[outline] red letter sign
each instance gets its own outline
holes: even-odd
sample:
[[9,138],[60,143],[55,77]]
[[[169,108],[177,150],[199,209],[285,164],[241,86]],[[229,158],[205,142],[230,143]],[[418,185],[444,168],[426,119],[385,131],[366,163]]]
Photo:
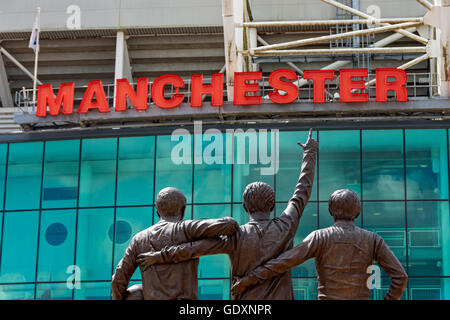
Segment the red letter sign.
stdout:
[[40,85],[38,88],[37,109],[36,114],[39,117],[45,117],[47,114],[47,106],[49,107],[49,111],[50,115],[55,116],[59,115],[60,110],[62,104],[63,106],[62,113],[67,115],[73,113],[74,86],[73,82],[68,83],[62,83],[58,92],[57,96],[55,101],[52,85],[48,84],[44,85]]
[[116,86],[116,102],[115,111],[126,111],[126,106],[127,99],[127,95],[134,106],[136,110],[140,110],[142,111],[147,109],[148,83],[148,78],[138,78],[135,92],[127,79],[117,79]]
[[[262,96],[245,96],[246,92],[252,92],[256,93],[259,89],[259,85],[256,81],[262,79],[262,72],[236,72],[234,76],[234,105],[244,105],[261,104],[262,100]],[[245,81],[255,81],[255,83],[248,83]]]
[[[78,109],[77,113],[87,113],[91,109],[98,109],[99,112],[103,112],[105,113],[110,111],[106,98],[102,83],[99,79],[96,81],[90,81],[84,95],[81,103]],[[93,100],[95,94],[96,99],[94,102]]]
[[367,77],[367,69],[340,69],[340,102],[368,102],[369,98],[367,93],[352,93],[352,90],[357,89],[365,89],[365,81],[361,80],[355,81],[351,79],[354,77]]
[[[395,91],[396,93],[397,101],[402,102],[408,102],[408,93],[406,87],[404,86],[407,80],[407,76],[405,71],[400,69],[392,68],[383,68],[379,69],[376,69],[376,102],[387,102],[387,95],[388,91]],[[395,81],[391,82],[387,82],[389,77],[395,78]]]
[[[161,108],[174,108],[181,104],[184,98],[184,94],[179,94],[179,88],[184,88],[184,81],[179,76],[172,74],[166,74],[168,75],[163,75],[157,78],[154,82],[151,89],[151,94],[152,98],[156,105],[157,105]],[[168,99],[164,98],[164,89],[166,84],[172,84],[176,91],[172,98]]]
[[202,107],[202,94],[211,94],[211,106],[221,106],[223,103],[223,73],[216,73],[212,75],[211,84],[203,84],[203,74],[196,74],[191,76],[191,99],[190,103],[191,107]]
[[[296,73],[294,71],[287,69],[280,69],[272,72],[269,77],[269,83],[271,87],[275,89],[275,91],[268,94],[271,101],[275,103],[282,104],[290,103],[297,99],[298,95],[298,86],[290,82],[291,80],[295,80],[298,78]],[[285,95],[281,95],[278,91],[279,89],[287,93]],[[287,82],[281,80],[282,77],[290,81]]]
[[303,75],[304,79],[309,80],[313,80],[313,103],[325,103],[325,79],[334,80],[334,70],[305,70]]

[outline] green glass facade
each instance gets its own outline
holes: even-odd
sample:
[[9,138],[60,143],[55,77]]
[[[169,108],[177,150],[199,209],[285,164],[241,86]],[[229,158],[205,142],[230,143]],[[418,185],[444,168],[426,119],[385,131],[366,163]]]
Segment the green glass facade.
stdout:
[[[198,219],[234,216],[241,225],[249,219],[242,207],[242,192],[248,183],[261,180],[271,184],[276,194],[275,216],[281,214],[292,193],[299,174],[302,151],[295,142],[306,140],[307,131],[279,131],[279,146],[270,145],[270,149],[279,148],[279,169],[276,175],[261,175],[259,164],[212,164],[193,161],[209,147],[204,135],[202,148],[194,148],[197,136],[188,136],[192,149],[192,163],[176,165],[170,158],[175,143],[169,135],[158,135],[0,143],[0,249],[0,299],[110,299],[110,282],[114,269],[133,235],[159,221],[153,206],[157,191],[169,185],[183,190],[188,202],[185,219]],[[362,201],[362,212],[356,223],[363,228],[376,232],[383,237],[402,263],[410,278],[403,299],[450,299],[449,142],[447,129],[354,129],[348,130],[317,130],[313,135],[319,142],[318,160],[312,196],[303,214],[295,239],[296,245],[312,231],[333,224],[326,205],[330,194],[338,188],[349,188],[357,192]],[[199,299],[230,299],[230,264],[225,254],[200,258],[199,270]],[[314,262],[309,261],[291,270],[296,299],[316,299],[317,283]],[[67,283],[73,264],[81,270],[80,287],[70,288]],[[373,299],[382,299],[390,280],[383,275],[380,289],[373,290]],[[139,282],[140,274],[137,270],[130,283]],[[229,134],[223,133],[224,141]]]

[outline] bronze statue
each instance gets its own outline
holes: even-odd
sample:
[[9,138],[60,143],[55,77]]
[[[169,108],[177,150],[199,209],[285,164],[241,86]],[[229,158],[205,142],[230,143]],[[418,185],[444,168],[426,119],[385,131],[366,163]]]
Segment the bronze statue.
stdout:
[[179,299],[192,300],[197,299],[198,290],[197,271],[199,260],[193,259],[179,264],[161,265],[156,265],[141,271],[142,277],[142,285],[134,285],[127,289],[130,279],[138,266],[138,255],[150,251],[160,250],[164,247],[205,238],[214,238],[221,235],[228,236],[233,234],[239,229],[239,225],[234,219],[229,217],[217,219],[195,220],[183,220],[186,204],[186,198],[180,190],[169,187],[161,190],[156,198],[155,205],[160,221],[156,224],[140,232],[133,237],[122,259],[118,264],[111,281],[112,296],[114,300],[137,300],[141,299],[150,300],[164,300]]
[[[318,143],[312,137],[312,130],[311,128],[306,144],[298,144],[304,149],[301,173],[293,195],[284,211],[279,217],[270,219],[270,215],[275,205],[275,197],[274,192],[268,184],[261,182],[252,183],[247,186],[243,195],[243,207],[250,217],[250,221],[241,227],[235,234],[215,239],[207,239],[162,249],[156,248],[161,252],[149,252],[139,255],[141,268],[144,270],[154,264],[160,264],[185,261],[191,259],[195,259],[201,256],[225,253],[230,256],[232,279],[245,276],[246,273],[293,247],[293,240],[303,211],[311,194],[315,170],[315,166]],[[293,299],[294,297],[290,271],[286,271],[268,279],[260,282],[244,291],[231,296],[235,299]]]
[[235,282],[232,291],[236,296],[249,290],[260,283],[264,283],[273,277],[278,277],[294,267],[309,259],[314,257],[318,276],[318,299],[366,299],[370,299],[370,290],[367,284],[367,280],[370,275],[366,272],[375,260],[391,279],[390,287],[384,299],[389,300],[400,299],[406,287],[408,277],[402,266],[385,242],[379,235],[355,226],[353,221],[358,217],[361,208],[359,199],[356,193],[348,189],[334,191],[329,200],[329,211],[336,222],[333,226],[315,231],[308,235],[301,244],[260,266]]

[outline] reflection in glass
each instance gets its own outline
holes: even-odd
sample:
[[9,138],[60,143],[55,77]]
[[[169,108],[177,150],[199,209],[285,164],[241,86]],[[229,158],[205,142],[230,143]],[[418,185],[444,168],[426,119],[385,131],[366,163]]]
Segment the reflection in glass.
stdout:
[[214,132],[210,130],[201,135],[195,135],[195,144],[194,157],[195,161],[194,172],[194,203],[208,203],[227,202],[231,201],[231,163],[227,163],[226,152],[226,141],[231,139],[232,135],[220,133],[220,131]]
[[9,151],[6,198],[6,210],[14,210],[39,209],[40,203],[40,190],[41,184],[42,162],[43,142],[27,142],[25,143],[14,143],[10,144]]
[[450,300],[450,278],[433,278],[410,278],[408,282],[409,300]]
[[35,282],[37,245],[39,212],[33,211],[27,212],[6,212],[4,216],[4,220],[3,241],[0,271],[0,282],[5,283]]
[[318,283],[316,278],[293,278],[292,280],[295,300],[317,300],[317,289]]
[[[276,201],[288,201],[293,194],[296,184],[298,181],[301,169],[303,156],[303,149],[297,145],[297,142],[306,143],[308,136],[308,131],[302,131],[286,132],[284,131],[279,133],[279,168],[278,173],[276,176]],[[310,201],[317,201],[317,162],[316,164],[316,170]],[[313,131],[312,137],[317,140],[317,131]]]
[[237,221],[239,225],[243,225],[247,223],[249,221],[249,217],[248,213],[244,209],[242,204],[233,204],[233,211],[232,215],[235,220]]
[[[381,277],[380,282],[380,286],[379,288],[375,287],[371,290],[371,300],[384,300],[385,295],[388,293],[390,286],[391,282],[391,278],[387,277]],[[400,300],[407,300],[408,296],[408,290],[405,290]]]
[[215,280],[198,280],[198,300],[230,300],[230,283],[229,279],[219,279]]
[[36,293],[36,300],[72,300],[72,296],[73,290],[68,288],[67,283],[53,283],[51,284],[47,283],[42,284],[37,284]]
[[408,222],[409,275],[414,276],[450,276],[450,240],[449,205],[447,201],[443,202],[425,201],[423,202],[408,202],[407,206]]
[[404,199],[404,172],[403,149],[403,134],[402,130],[362,130],[362,153],[363,187],[363,200],[399,200]]
[[[41,216],[40,231],[38,271],[38,281],[65,281],[68,277],[66,271],[68,266],[73,265],[74,260],[75,238],[75,230],[76,210],[50,210],[48,211],[42,211]],[[54,228],[54,226],[63,226],[66,228]]]
[[[228,255],[224,254],[214,255],[201,257],[198,269],[198,277],[203,278],[230,277],[230,264],[229,260]],[[193,219],[204,219],[219,218],[224,217],[231,216],[231,210],[230,205],[195,205],[193,211]]]
[[81,282],[81,288],[74,290],[74,300],[111,300],[111,290],[110,281],[105,282]]
[[81,269],[81,280],[110,280],[112,275],[112,242],[108,235],[109,228],[113,222],[114,213],[114,209],[80,209],[78,215],[77,247],[76,248],[76,263]]
[[[318,217],[317,202],[308,202],[308,203],[304,210],[297,229],[294,240],[294,246],[299,245],[303,240],[307,236],[313,231],[317,229],[318,223]],[[316,274],[314,259],[311,259],[292,269],[292,277],[302,277],[315,276]],[[287,204],[283,203],[277,203],[277,216],[281,215]]]
[[[132,207],[126,208],[117,208],[116,210],[116,241],[114,245],[114,270],[118,263],[123,256],[133,236],[142,231],[152,226],[152,221],[153,207]],[[122,236],[119,234],[121,230],[117,226],[117,222],[121,221],[128,223],[131,227],[131,233],[129,237],[127,233]],[[133,279],[141,279],[141,275],[138,267],[132,278]],[[117,240],[118,238],[121,238],[120,244]]]
[[34,298],[34,289],[35,285],[33,284],[15,284],[11,285],[0,285],[0,300],[33,300]]
[[[363,205],[363,217],[364,229],[374,232],[381,236],[400,262],[401,262],[406,272],[407,271],[406,262],[406,241],[405,218],[405,206],[404,202],[400,202],[393,201],[391,202],[365,202]],[[383,270],[381,275],[386,276]]]
[[6,144],[0,144],[0,209],[3,209],[4,193],[5,181],[5,177],[6,171],[5,173],[7,159],[6,158],[8,145]]
[[405,136],[406,148],[406,157],[407,199],[448,199],[448,166],[447,135],[445,129],[421,129],[419,130],[406,130]]
[[144,205],[153,203],[153,190],[154,168],[154,145],[155,137],[152,136],[148,137],[128,137],[119,139],[119,152],[117,190],[117,205]]
[[[268,167],[276,168],[275,160],[270,162],[276,153],[272,154],[274,149],[271,133],[263,134],[252,129],[242,132],[235,132],[233,139],[234,150],[233,181],[233,202],[241,202],[244,191],[247,185],[253,182],[259,181],[267,183],[274,189],[274,177],[273,172],[276,170],[272,170],[270,175],[266,172]],[[262,163],[267,161],[266,157],[267,155],[269,163]],[[296,187],[294,183],[292,188]]]
[[100,206],[110,206],[114,205],[115,184],[116,164],[117,142],[117,138],[106,138],[104,139],[83,139],[82,144],[82,151],[80,179],[80,188],[79,207]]
[[360,167],[360,130],[340,130],[338,131],[321,131],[319,135],[320,142],[319,145],[319,171],[318,175],[319,179],[319,200],[324,201],[328,201],[329,197],[335,190],[342,189],[350,189],[356,192],[360,196],[361,187],[360,182],[361,178]]
[[59,141],[47,141],[45,147],[44,172],[42,198],[42,208],[53,208],[76,207],[77,203],[78,183],[79,157],[80,140],[61,140]]
[[181,190],[185,196],[188,203],[192,203],[192,174],[193,170],[192,159],[192,153],[193,143],[191,135],[173,135],[173,142],[170,135],[157,136],[156,172],[156,180],[155,184],[156,191],[155,195],[157,195],[160,190],[166,187],[175,187]]

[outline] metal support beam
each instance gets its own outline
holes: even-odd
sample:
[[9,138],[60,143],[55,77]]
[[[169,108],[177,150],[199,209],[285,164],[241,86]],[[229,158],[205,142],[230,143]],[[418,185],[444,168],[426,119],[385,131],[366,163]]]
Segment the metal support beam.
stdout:
[[[333,26],[338,25],[365,24],[373,24],[375,20],[371,19],[344,19],[342,20],[314,20],[292,21],[281,21],[259,22],[246,22],[239,25],[240,26],[252,28],[275,27],[307,26],[325,26],[329,25]],[[413,17],[411,18],[393,18],[377,19],[375,23],[399,23],[412,22],[423,23],[423,17]]]
[[436,40],[439,44],[438,53],[439,55],[436,59],[439,78],[439,95],[446,97],[450,97],[450,20],[450,0],[441,0],[441,6],[433,6],[431,10],[428,11],[424,18],[424,23],[432,26],[436,28]]
[[125,78],[131,82],[133,82],[130,62],[129,58],[128,49],[126,41],[124,32],[122,31],[117,32],[116,43],[115,69],[115,80]]
[[245,64],[243,55],[239,52],[244,51],[244,33],[245,31],[243,27],[236,27],[236,25],[244,23],[244,4],[243,0],[231,0],[233,3],[234,26],[237,55],[237,59],[236,72],[240,72],[245,71]]
[[14,106],[10,88],[4,63],[1,52],[0,55],[0,98],[3,107],[12,107]]
[[426,0],[415,0],[418,2],[422,5],[429,10],[431,10],[433,6],[433,5]]
[[352,54],[362,54],[360,53],[374,54],[405,53],[423,53],[427,52],[427,47],[385,47],[383,48],[353,48],[331,49],[315,49],[293,50],[268,50],[259,52],[255,52],[255,55],[261,56],[265,56],[270,55],[270,56],[293,55],[329,55]]
[[[28,76],[33,80],[34,80],[34,75],[18,61],[7,51],[2,47],[0,47],[0,53],[4,54],[7,58],[11,61]],[[41,85],[43,83],[37,79],[37,83]]]
[[227,95],[228,101],[232,101],[234,93],[234,74],[236,70],[237,66],[237,56],[235,39],[235,35],[234,24],[233,0],[222,0],[222,13],[223,19],[224,39],[225,59],[226,71],[226,75]]
[[255,53],[268,50],[272,50],[289,48],[308,45],[336,40],[369,34],[373,34],[396,30],[398,29],[411,27],[420,24],[416,22],[408,22],[404,23],[380,27],[354,31],[338,34],[306,39],[299,40],[283,43],[260,47],[249,50],[251,55],[253,50]]
[[[354,9],[336,1],[332,0],[320,0],[326,3],[351,13],[357,16],[359,16],[366,19],[371,20],[371,23],[377,23],[377,19],[375,19],[371,16],[358,10]],[[402,33],[401,34],[414,40],[420,42],[424,44],[427,44],[428,40],[422,37],[416,35],[407,31],[400,29],[394,31],[400,33]],[[389,25],[388,23],[380,23],[380,25],[384,26]]]
[[[126,41],[124,32],[118,30],[116,38],[116,48],[115,63],[115,67],[114,84],[119,79],[127,79],[131,83],[133,81],[130,62],[128,53],[128,49]],[[114,98],[116,95],[116,86],[114,86]],[[114,106],[115,108],[116,99],[113,99]]]

